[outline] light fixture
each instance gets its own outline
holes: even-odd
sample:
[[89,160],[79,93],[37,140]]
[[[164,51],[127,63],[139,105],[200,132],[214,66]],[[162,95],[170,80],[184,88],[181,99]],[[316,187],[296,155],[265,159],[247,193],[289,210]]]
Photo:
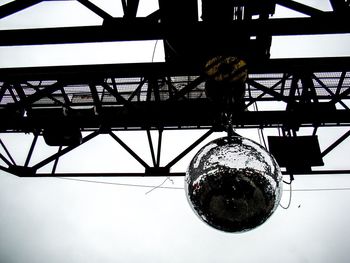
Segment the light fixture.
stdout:
[[191,161],[186,173],[185,182],[186,195],[191,207],[200,219],[209,225],[217,229],[227,232],[243,232],[253,229],[262,224],[271,216],[278,206],[282,193],[282,175],[279,167],[273,156],[260,145],[249,139],[238,136],[231,136],[217,139],[209,143],[199,150],[199,151]]
[[207,97],[218,104],[218,105],[226,110],[232,109],[239,110],[244,110],[244,104],[245,82],[248,76],[247,65],[245,61],[233,56],[215,56],[206,63],[204,70],[208,78],[205,84],[205,92]]

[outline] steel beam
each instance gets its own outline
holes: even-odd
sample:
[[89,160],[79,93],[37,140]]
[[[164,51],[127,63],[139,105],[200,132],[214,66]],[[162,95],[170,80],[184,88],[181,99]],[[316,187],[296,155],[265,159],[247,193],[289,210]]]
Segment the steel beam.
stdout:
[[304,18],[283,18],[263,20],[254,20],[234,21],[231,23],[223,24],[219,26],[215,24],[209,24],[202,22],[179,27],[176,25],[166,25],[159,23],[145,23],[143,18],[135,18],[131,23],[124,19],[116,19],[103,26],[89,26],[33,29],[5,30],[0,30],[0,46],[26,45],[56,44],[122,41],[151,40],[174,38],[183,39],[194,38],[206,35],[210,32],[215,32],[215,35],[226,36],[231,39],[230,32],[236,36],[254,36],[263,34],[275,36],[292,35],[327,34],[335,34],[350,33],[350,28],[348,25],[348,17],[345,15],[337,15],[331,12],[327,12],[319,16]]
[[303,4],[295,1],[289,0],[276,0],[276,3],[285,7],[304,14],[311,16],[315,16],[324,14],[324,12],[320,10]]
[[[66,126],[77,126],[85,130],[97,130],[102,126],[110,127],[113,130],[142,130],[153,129],[157,127],[162,127],[166,130],[173,129],[203,129],[213,127],[217,129],[222,129],[220,121],[221,119],[221,114],[220,110],[213,108],[209,103],[192,103],[187,105],[182,103],[177,103],[170,107],[137,107],[135,111],[129,111],[122,107],[112,107],[104,108],[100,115],[91,116],[91,111],[77,110],[76,114],[69,116],[63,116],[52,111],[52,114],[48,111],[41,115],[25,116],[16,116],[8,115],[0,110],[1,119],[0,126],[0,132],[8,132],[15,131],[24,132],[47,127]],[[274,111],[244,112],[234,115],[233,124],[236,128],[282,127],[281,126],[313,127],[315,125],[324,127],[331,126],[350,126],[350,110],[321,111],[323,112],[311,111]]]
[[[153,62],[155,63],[141,63],[119,64],[95,65],[63,66],[33,67],[23,68],[0,68],[0,81],[20,82],[34,80],[58,80],[63,82],[78,83],[86,83],[90,81],[99,83],[103,79],[111,77],[141,77],[145,76],[158,77],[198,75],[202,72],[202,68],[197,65],[182,63]],[[255,74],[272,73],[314,72],[339,72],[350,71],[350,57],[329,57],[327,58],[300,58],[278,59],[272,59],[255,63],[249,64],[249,73]]]
[[[71,178],[78,177],[183,177],[187,174],[184,172],[171,172],[167,174],[160,174],[158,173],[150,174],[140,173],[106,173],[100,172],[102,173],[57,173],[53,175],[50,173],[25,174],[19,177],[58,177],[56,178],[65,177]],[[309,171],[301,173],[293,173],[293,175],[322,175],[324,174],[328,175],[343,174],[350,174],[350,170],[344,170],[317,170]],[[282,171],[282,175],[289,175],[288,171]],[[0,166],[0,169],[9,172],[7,168]]]
[[25,9],[29,7],[39,3],[43,1],[44,0],[17,0],[10,2],[2,6],[0,6],[0,19],[13,14],[20,11]]

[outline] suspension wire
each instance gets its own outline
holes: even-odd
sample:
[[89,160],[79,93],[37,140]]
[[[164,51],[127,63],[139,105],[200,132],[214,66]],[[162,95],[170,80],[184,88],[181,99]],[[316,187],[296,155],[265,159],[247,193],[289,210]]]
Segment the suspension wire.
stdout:
[[158,42],[158,40],[156,40],[153,50],[151,62],[154,62],[155,53]]
[[[263,128],[258,128],[258,131],[259,141],[261,145],[264,145],[265,149],[267,149],[267,145],[265,140],[264,131],[263,133]],[[258,107],[257,102],[255,102],[253,103],[254,111],[258,112]]]
[[268,149],[267,146],[265,139],[263,128],[259,128],[259,130],[260,130],[263,141],[263,142],[265,149]]
[[[169,180],[167,177],[163,184],[161,184],[157,186],[151,185],[138,184],[122,183],[109,182],[101,181],[90,180],[74,178],[62,177],[53,177],[53,178],[65,180],[81,182],[87,183],[102,184],[108,185],[123,186],[130,187],[149,188],[154,188],[167,189],[184,190],[184,188],[182,187],[171,187],[163,186],[166,180]],[[170,179],[171,181],[173,180],[171,179]]]
[[290,194],[289,192],[289,198],[288,205],[285,207],[281,205],[281,202],[279,205],[280,207],[286,210],[289,209],[289,208],[291,204],[292,198],[292,191],[293,193],[292,186],[292,180],[289,185],[290,189],[289,187]]
[[[86,183],[102,184],[109,185],[121,186],[130,187],[151,188],[167,189],[176,190],[184,190],[184,187],[179,187],[171,186],[171,187],[160,185],[156,186],[152,185],[137,184],[123,183],[108,182],[82,179],[74,178],[63,177],[59,177],[55,176],[57,177],[51,177],[54,178],[64,180],[74,181]],[[292,189],[293,192],[307,192],[328,191],[350,191],[350,187],[341,187],[337,188],[308,188]],[[291,189],[282,190],[286,192],[291,191]]]
[[[260,144],[261,146],[263,144],[260,132],[259,133],[259,128],[256,130],[258,131],[258,135]],[[253,105],[254,111],[258,112],[256,111],[258,111],[258,107],[256,102],[254,102]]]
[[174,183],[174,182],[168,175],[165,180],[160,184],[159,185],[154,187],[145,193],[145,195],[146,195],[155,190],[163,186],[165,182],[169,180],[170,181],[171,181],[173,185]]
[[292,190],[295,192],[309,192],[326,191],[350,191],[350,187],[342,187],[338,188],[311,188],[297,189]]
[[288,182],[284,180],[283,179],[283,183],[290,185],[292,182]]

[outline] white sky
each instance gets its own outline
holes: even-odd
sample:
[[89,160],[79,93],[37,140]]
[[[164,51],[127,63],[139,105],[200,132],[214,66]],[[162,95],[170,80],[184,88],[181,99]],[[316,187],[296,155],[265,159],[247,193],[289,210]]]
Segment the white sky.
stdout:
[[[157,189],[146,195],[150,188],[115,185],[128,184],[159,185],[165,178],[90,178],[89,180],[109,182],[115,184],[100,184],[53,178],[24,179],[0,171],[0,262],[182,262],[348,262],[349,236],[349,191],[294,191],[291,206],[288,210],[279,209],[263,226],[243,234],[228,234],[213,229],[198,220],[187,203],[183,189]],[[21,67],[25,66],[139,62],[150,62],[155,41],[143,43],[112,43],[56,46],[24,47],[0,47],[0,67]],[[59,160],[58,172],[70,171],[74,172],[115,171],[130,171],[143,172],[142,167],[122,150],[109,136],[99,136]],[[100,19],[71,1],[43,3],[13,16],[0,20],[0,29],[43,26],[84,25],[88,21],[97,24],[101,23]],[[312,36],[316,42],[311,42],[309,38],[291,37],[275,38],[273,42],[272,57],[349,56],[350,35],[339,35],[327,39],[320,36]],[[162,163],[166,164],[206,131],[165,131],[164,135]],[[297,190],[350,187],[350,175],[314,175],[310,176],[297,176],[293,188]],[[23,163],[33,135],[15,134],[1,134],[0,137],[6,144],[18,163]],[[150,164],[151,160],[145,132],[119,132],[119,136]],[[349,141],[346,141],[324,158],[328,168],[347,169]],[[324,149],[345,132],[348,128],[321,128],[319,132],[321,150]],[[57,151],[57,147],[47,147],[41,139],[32,159],[34,163]],[[113,16],[121,15],[119,1],[106,1],[94,1],[109,11],[112,4]],[[193,155],[198,151],[198,147],[173,168],[173,172],[184,171]],[[258,141],[257,130],[239,130],[240,134]],[[141,1],[143,15],[147,15],[154,9],[150,1]],[[174,178],[174,184],[168,181],[163,186],[183,188],[183,178]],[[162,44],[158,43],[155,61],[162,61]],[[329,6],[327,1],[307,1],[319,5],[325,11]],[[289,192],[285,192],[281,202],[285,205],[288,200]],[[276,134],[276,130],[266,130],[266,134]],[[214,134],[205,142],[222,135]],[[41,171],[51,171],[49,165]],[[311,134],[308,129],[302,133]],[[64,5],[71,5],[68,10]]]

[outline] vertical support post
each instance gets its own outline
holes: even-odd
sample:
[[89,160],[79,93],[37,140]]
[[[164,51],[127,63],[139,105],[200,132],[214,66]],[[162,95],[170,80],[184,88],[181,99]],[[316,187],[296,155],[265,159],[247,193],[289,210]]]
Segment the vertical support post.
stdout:
[[152,79],[154,78],[150,79],[149,80],[149,86],[151,86],[153,91],[155,101],[160,101],[160,98],[159,87],[157,79]]
[[139,0],[122,0],[123,9],[124,13],[124,18],[128,19],[135,18],[137,14],[139,2]]
[[97,89],[95,84],[89,84],[89,88],[90,88],[94,103],[95,103],[96,107],[96,111],[99,112],[101,108],[101,102],[98,95]]
[[157,155],[156,167],[159,167],[160,165],[161,148],[162,144],[162,137],[163,129],[159,129],[158,132],[158,140]]
[[292,78],[292,80],[289,94],[288,96],[287,111],[292,109],[294,105],[295,101],[295,95],[298,88],[298,85],[299,77],[294,74]]
[[312,99],[316,104],[318,101],[317,96],[314,84],[312,78],[312,74],[306,74],[301,77],[302,89],[302,102],[307,103],[311,102]]
[[147,134],[149,145],[152,158],[153,165],[156,166],[157,162],[156,164],[156,160],[154,150],[152,139],[151,134],[149,129],[146,130]]

